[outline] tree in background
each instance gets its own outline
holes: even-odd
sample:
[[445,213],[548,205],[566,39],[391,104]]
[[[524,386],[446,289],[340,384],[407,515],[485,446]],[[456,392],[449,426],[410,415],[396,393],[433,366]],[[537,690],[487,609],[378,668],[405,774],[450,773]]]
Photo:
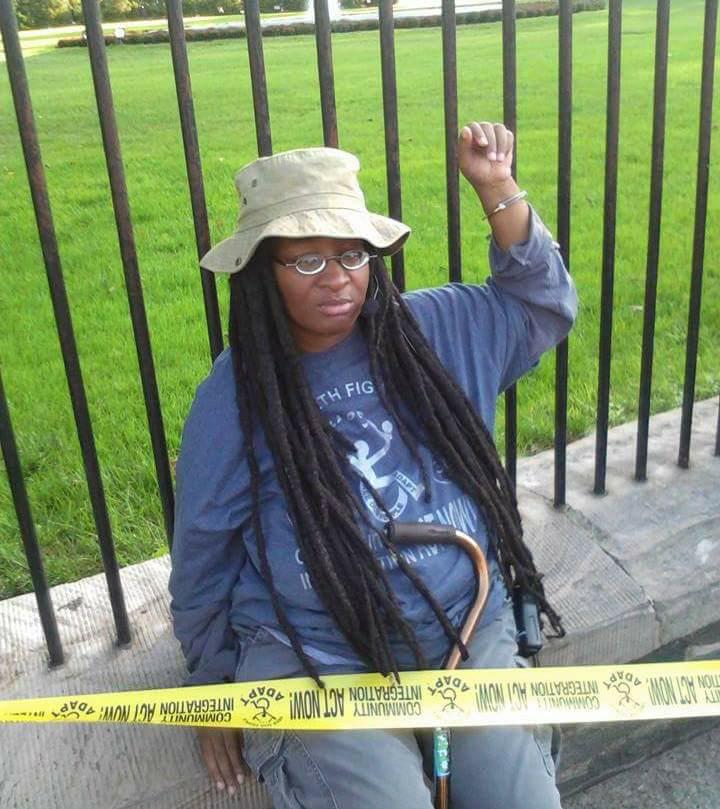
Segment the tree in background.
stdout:
[[[56,25],[83,24],[81,0],[16,0],[16,10],[19,28],[23,30],[46,27]],[[127,19],[150,18],[161,18],[166,16],[166,8],[164,0],[100,0],[102,19],[106,21],[118,21]],[[237,14],[243,11],[243,0],[186,0],[183,4],[184,15],[217,15],[221,6],[224,14]],[[284,0],[292,4],[292,8],[305,8],[305,0]],[[271,2],[269,10],[273,11]]]
[[[83,19],[82,14],[81,0],[15,0],[19,27],[23,29],[42,28],[54,25],[81,24]],[[147,18],[156,19],[166,17],[166,8],[164,0],[100,0],[102,19],[109,22],[122,20]],[[184,0],[183,12],[186,17],[197,15],[238,14],[243,12],[243,0]],[[260,0],[260,9],[262,13],[271,13],[275,11],[305,11],[312,0]],[[357,8],[377,5],[379,0],[340,0],[341,8]]]
[[72,14],[69,0],[17,0],[16,6],[19,28],[37,28],[46,27],[53,24],[66,24],[72,21]]
[[102,19],[110,21],[124,19],[128,17],[136,4],[134,0],[100,0],[100,6]]

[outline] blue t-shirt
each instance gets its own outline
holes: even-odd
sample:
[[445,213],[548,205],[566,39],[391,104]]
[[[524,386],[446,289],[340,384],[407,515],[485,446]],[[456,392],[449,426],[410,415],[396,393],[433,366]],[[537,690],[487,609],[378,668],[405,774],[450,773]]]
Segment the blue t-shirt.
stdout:
[[[190,685],[233,679],[239,637],[262,625],[283,642],[289,642],[279,627],[261,569],[253,530],[249,473],[237,411],[230,349],[226,349],[216,360],[208,377],[200,384],[184,427],[176,474],[176,510],[170,586],[174,630],[187,660]],[[492,434],[496,397],[539,361],[540,354],[558,343],[568,332],[576,313],[576,295],[555,243],[534,211],[528,240],[503,252],[490,242],[491,277],[484,285],[454,284],[404,294],[404,299],[442,364],[461,387]],[[473,536],[487,554],[488,540],[484,519],[476,503],[445,475],[442,464],[423,445],[418,448],[429,472],[430,499],[427,503],[421,472],[376,392],[369,367],[368,349],[359,329],[325,352],[302,354],[303,367],[321,413],[356,448],[347,457],[358,474],[352,478],[360,502],[376,527],[385,522],[362,479],[371,483],[396,521],[449,523]],[[285,500],[261,427],[253,436],[261,483],[261,519],[275,588],[307,654],[324,663],[359,660],[315,593],[298,547]],[[474,575],[468,558],[453,545],[405,546],[400,553],[424,581],[456,626],[461,622],[474,592]],[[376,535],[368,529],[366,538],[388,576],[401,607],[428,659],[442,657],[449,643],[430,606],[382,546]],[[481,622],[491,621],[505,598],[505,588],[491,554],[492,589]],[[410,650],[398,640],[394,644],[400,666],[415,666]]]

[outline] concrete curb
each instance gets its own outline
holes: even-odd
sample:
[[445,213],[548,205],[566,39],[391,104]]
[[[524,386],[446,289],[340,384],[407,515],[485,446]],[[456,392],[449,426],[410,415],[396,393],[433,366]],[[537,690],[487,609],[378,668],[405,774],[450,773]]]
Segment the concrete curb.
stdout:
[[[672,647],[675,654],[697,654],[698,647],[717,648],[720,609],[720,458],[713,456],[718,400],[695,405],[691,469],[682,471],[675,465],[680,418],[678,409],[652,418],[648,483],[633,482],[635,425],[624,425],[610,431],[607,496],[592,496],[594,439],[585,438],[568,447],[568,507],[552,508],[552,451],[521,460],[518,467],[519,496],[527,535],[556,606],[565,617],[568,637],[548,643],[541,657],[544,665],[630,662]],[[88,809],[100,806],[109,809],[217,809],[234,806],[263,809],[270,805],[263,790],[253,782],[234,800],[214,792],[205,774],[190,730],[137,726],[91,725],[13,725],[0,727],[0,750],[14,752],[0,758],[0,809]],[[33,593],[0,602],[0,699],[174,686],[181,681],[184,669],[181,654],[171,632],[167,600],[168,557],[125,568],[122,576],[133,633],[133,645],[121,650],[115,644],[105,581],[102,575],[52,588],[52,596],[68,661],[64,667],[50,672]],[[595,730],[577,730],[567,746],[560,778],[566,790],[596,780],[612,767],[597,761],[616,742]]]

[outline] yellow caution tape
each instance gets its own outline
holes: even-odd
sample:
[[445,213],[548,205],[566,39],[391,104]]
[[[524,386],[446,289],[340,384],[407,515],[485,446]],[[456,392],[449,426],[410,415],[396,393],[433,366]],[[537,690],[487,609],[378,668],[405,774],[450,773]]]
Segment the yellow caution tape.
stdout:
[[318,688],[309,678],[301,678],[167,689],[0,701],[0,722],[106,722],[220,727],[319,730],[450,726],[519,725],[543,723],[581,723],[678,718],[720,715],[720,661],[521,669],[464,669],[452,671],[401,672],[400,681],[377,674],[324,676],[325,689]]

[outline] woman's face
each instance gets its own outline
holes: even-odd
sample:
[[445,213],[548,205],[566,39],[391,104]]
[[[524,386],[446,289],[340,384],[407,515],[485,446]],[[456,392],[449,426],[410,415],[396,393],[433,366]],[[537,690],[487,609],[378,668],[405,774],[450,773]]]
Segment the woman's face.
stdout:
[[315,275],[302,275],[293,267],[284,266],[278,262],[292,262],[304,254],[318,254],[325,257],[338,256],[348,250],[365,249],[365,243],[356,239],[336,239],[325,237],[314,237],[302,239],[273,239],[269,250],[276,282],[284,301],[289,317],[291,328],[299,349],[305,352],[318,352],[328,349],[350,334],[359,315],[366,296],[369,279],[369,264],[352,271],[346,271],[337,259],[328,260],[323,270]]

